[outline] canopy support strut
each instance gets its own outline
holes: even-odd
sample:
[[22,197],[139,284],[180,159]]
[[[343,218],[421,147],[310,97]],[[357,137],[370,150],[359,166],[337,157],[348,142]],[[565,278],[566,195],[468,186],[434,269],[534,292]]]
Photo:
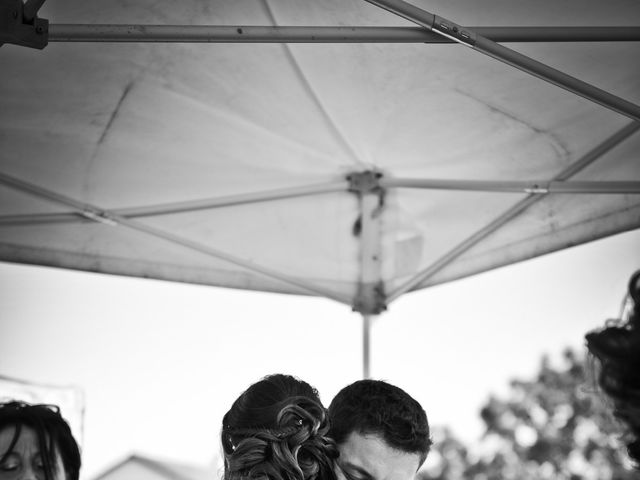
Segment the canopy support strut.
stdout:
[[7,175],[0,172],[0,183],[50,201],[73,208],[77,214],[103,224],[111,226],[122,226],[184,247],[247,269],[298,288],[308,293],[329,298],[341,303],[349,303],[348,299],[341,293],[331,291],[319,286],[254,263],[208,246],[134,220],[118,215],[111,211],[101,209],[93,205],[87,204],[66,196]]
[[[387,298],[388,303],[416,287],[439,271],[455,259],[477,244],[496,230],[510,221],[528,208],[546,196],[532,193],[513,206],[493,221],[466,239],[428,267],[420,272],[390,293]],[[573,176],[598,159],[607,152],[635,133],[640,129],[640,122],[632,122],[608,138],[553,178],[553,181],[563,182]]]
[[[210,25],[163,25],[141,24],[49,24],[48,42],[117,42],[210,43],[422,43],[445,44],[457,43],[451,39],[420,27],[306,26],[276,26],[240,25],[232,26]],[[497,42],[595,42],[640,41],[640,27],[626,26],[579,27],[572,26],[540,27],[502,26],[498,27],[469,26],[467,28],[482,36]]]
[[552,194],[640,194],[640,182],[636,181],[583,181],[575,182],[553,181],[517,181],[497,180],[493,181],[479,180],[418,179],[412,178],[395,178],[382,181],[382,185],[388,188],[413,188],[443,190],[480,191],[507,193]]
[[[314,195],[346,191],[348,184],[345,179],[340,181],[263,191],[246,193],[210,198],[139,207],[128,207],[110,210],[112,214],[130,219],[188,212],[263,202]],[[56,213],[54,214],[28,214],[4,216],[0,215],[0,225],[47,223],[65,223],[83,221],[74,213]]]
[[[506,193],[555,194],[640,194],[640,181],[535,181],[481,180],[394,178],[380,179],[380,186],[386,189],[395,188],[406,188],[440,190],[480,191]],[[259,192],[141,207],[128,207],[111,210],[112,213],[129,219],[195,211],[258,202],[263,202],[287,198],[343,191],[347,189],[345,180],[264,192]],[[86,217],[80,217],[74,213],[31,214],[0,215],[0,226],[12,225],[66,223],[75,223],[88,220]]]
[[576,94],[635,120],[640,120],[640,106],[632,103],[603,90],[499,44],[480,35],[468,28],[463,27],[420,8],[401,0],[364,0],[370,3],[424,27],[443,36],[503,62],[516,68]]

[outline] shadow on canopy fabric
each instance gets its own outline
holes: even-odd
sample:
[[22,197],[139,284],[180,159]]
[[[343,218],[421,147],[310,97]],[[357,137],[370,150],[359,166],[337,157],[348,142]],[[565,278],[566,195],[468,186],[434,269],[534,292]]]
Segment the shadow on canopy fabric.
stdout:
[[[640,227],[640,141],[638,117],[640,98],[640,3],[634,0],[414,1],[413,7],[400,1],[314,0],[221,0],[213,2],[153,0],[72,0],[45,3],[37,15],[48,20],[48,45],[41,50],[5,43],[0,52],[0,260],[245,289],[324,296],[347,304],[366,315],[378,313],[401,294]],[[483,53],[491,40],[591,85],[606,98],[604,103],[560,87]],[[25,16],[17,0],[18,20]],[[394,7],[409,9],[400,16]]]

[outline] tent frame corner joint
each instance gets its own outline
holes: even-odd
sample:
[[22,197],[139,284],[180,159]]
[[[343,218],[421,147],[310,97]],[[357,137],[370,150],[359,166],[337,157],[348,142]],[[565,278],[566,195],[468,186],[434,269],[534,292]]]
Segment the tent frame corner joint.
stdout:
[[49,20],[38,18],[37,13],[43,4],[45,0],[28,0],[24,3],[20,0],[3,0],[0,4],[0,46],[4,43],[13,44],[38,49],[44,49],[48,43]]

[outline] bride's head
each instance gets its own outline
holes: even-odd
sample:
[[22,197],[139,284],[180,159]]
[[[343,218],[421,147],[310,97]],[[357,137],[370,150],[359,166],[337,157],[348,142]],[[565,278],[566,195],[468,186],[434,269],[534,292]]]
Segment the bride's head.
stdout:
[[326,436],[329,427],[325,409],[320,400],[318,393],[311,385],[290,375],[274,374],[266,377],[251,386],[240,395],[223,418],[221,439],[224,456],[224,480],[335,480],[334,461],[337,456],[337,450],[334,442]]

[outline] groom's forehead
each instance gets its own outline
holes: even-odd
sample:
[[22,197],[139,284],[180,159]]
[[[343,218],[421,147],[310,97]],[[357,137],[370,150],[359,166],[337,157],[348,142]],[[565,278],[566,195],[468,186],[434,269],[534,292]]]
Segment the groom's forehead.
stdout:
[[340,455],[339,463],[349,480],[413,480],[420,464],[420,459],[419,455],[402,451],[391,446],[378,434],[364,434],[353,432],[339,445]]

